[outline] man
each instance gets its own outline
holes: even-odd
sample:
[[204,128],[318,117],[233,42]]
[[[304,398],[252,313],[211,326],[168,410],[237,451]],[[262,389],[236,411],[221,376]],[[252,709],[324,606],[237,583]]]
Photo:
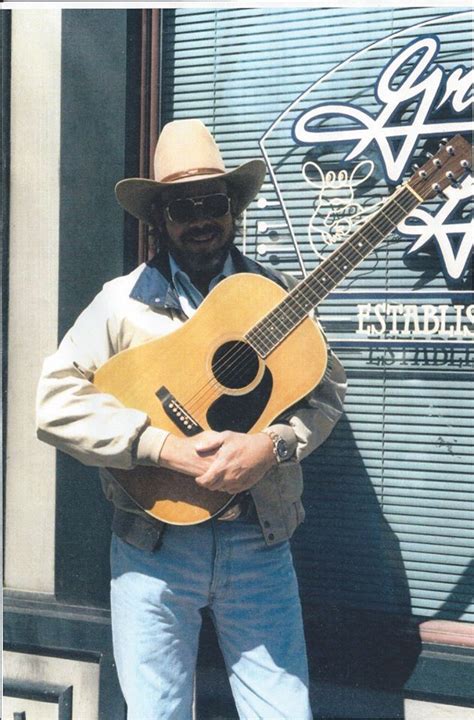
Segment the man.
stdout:
[[[214,622],[240,718],[307,720],[310,716],[307,667],[299,597],[288,540],[305,515],[301,504],[302,478],[299,461],[326,439],[341,413],[345,384],[344,370],[332,352],[324,379],[313,393],[262,433],[206,431],[190,438],[151,426],[145,412],[123,407],[113,396],[99,392],[91,382],[94,372],[115,353],[178,329],[196,310],[205,295],[224,277],[239,272],[259,273],[286,287],[295,282],[246,258],[233,246],[238,218],[257,194],[265,175],[264,163],[256,159],[227,172],[219,150],[207,128],[199,120],[181,120],[166,124],[155,150],[155,181],[135,178],[121,181],[115,190],[122,207],[155,228],[160,248],[153,259],[130,274],[107,283],[64,338],[57,352],[45,361],[38,392],[38,436],[85,463],[101,467],[104,491],[114,505],[111,602],[114,649],[121,686],[128,706],[128,720],[187,719],[192,718],[193,682],[202,609],[207,607]],[[170,468],[193,477],[201,487],[236,494],[236,502],[220,516],[192,526],[166,525],[148,515],[130,500],[106,468],[129,469],[141,464]]]

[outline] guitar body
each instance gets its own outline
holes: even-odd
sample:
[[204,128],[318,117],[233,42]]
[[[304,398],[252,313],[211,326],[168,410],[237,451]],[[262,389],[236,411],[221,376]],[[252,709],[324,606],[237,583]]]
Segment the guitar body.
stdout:
[[[326,344],[319,328],[308,316],[263,360],[244,339],[245,334],[286,297],[286,292],[278,285],[262,276],[244,273],[232,276],[224,280],[207,296],[194,316],[179,329],[160,338],[121,352],[110,359],[95,373],[94,384],[102,392],[112,394],[127,407],[139,409],[148,415],[152,425],[181,436],[192,435],[203,430],[258,432],[267,426],[285,410],[306,395],[319,383],[325,372],[327,360]],[[180,525],[197,524],[214,516],[226,507],[233,498],[228,494],[206,490],[197,485],[193,478],[161,468],[139,466],[129,471],[108,469],[131,498],[149,514],[167,523]]]

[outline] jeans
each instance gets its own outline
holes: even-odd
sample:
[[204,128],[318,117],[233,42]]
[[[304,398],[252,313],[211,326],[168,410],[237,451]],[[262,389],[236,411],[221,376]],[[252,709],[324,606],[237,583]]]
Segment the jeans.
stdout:
[[214,624],[240,718],[270,720],[310,720],[307,662],[298,588],[288,541],[267,548],[257,524],[238,519],[231,522],[212,520],[196,526],[168,526],[160,549],[154,554],[138,549],[113,536],[111,551],[111,599],[114,652],[121,686],[128,706],[128,720],[192,720],[193,687],[202,609],[207,606]]

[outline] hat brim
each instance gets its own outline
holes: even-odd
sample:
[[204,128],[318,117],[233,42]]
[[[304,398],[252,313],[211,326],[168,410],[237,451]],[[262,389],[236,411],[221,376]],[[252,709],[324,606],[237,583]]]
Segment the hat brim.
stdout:
[[154,223],[152,207],[164,190],[185,182],[188,183],[211,179],[223,179],[227,184],[232,200],[232,209],[235,216],[239,216],[257,195],[264,181],[266,170],[265,162],[257,159],[246,162],[232,171],[210,175],[199,175],[172,182],[160,182],[152,180],[139,178],[130,178],[119,181],[114,189],[118,201],[126,211],[149,225]]

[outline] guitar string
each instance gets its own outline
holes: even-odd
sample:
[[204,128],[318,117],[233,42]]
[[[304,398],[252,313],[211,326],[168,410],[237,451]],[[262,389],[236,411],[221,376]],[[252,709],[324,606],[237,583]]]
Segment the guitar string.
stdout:
[[[236,350],[235,348],[228,351],[219,362],[221,371],[227,362],[226,372],[229,373],[229,369],[233,367],[235,378],[235,370],[238,370],[243,367],[243,363],[249,359],[258,348],[252,345],[248,346],[247,345]],[[203,391],[208,393],[221,387],[221,383],[214,378],[206,383],[186,404],[186,408],[191,412],[196,412],[199,406],[195,405],[191,411],[191,401],[204,400],[204,396],[196,397]],[[400,220],[392,218],[384,211],[380,211],[378,217],[383,214],[389,222],[389,227],[382,232],[375,226],[369,226],[368,229],[373,229],[381,236],[374,247],[372,245],[373,240],[366,237],[362,236],[364,240],[370,244],[369,253],[373,250],[376,245],[387,235],[391,228],[393,229]],[[265,347],[263,348],[264,352],[268,354],[268,351],[271,350],[284,339],[285,335],[289,334],[293,330],[295,326],[294,320],[292,320],[292,326],[289,331],[283,333],[283,335],[279,336],[272,332],[273,338],[273,348],[270,344],[270,348]],[[351,264],[351,270],[367,255],[360,253],[353,245],[349,245],[345,250],[354,250],[360,258],[356,259],[356,264],[352,264],[352,259],[349,259],[344,253],[340,253],[349,264]],[[281,305],[285,304],[289,300],[295,302],[295,296],[288,296],[281,304],[274,309],[279,311],[281,316],[282,312]],[[392,196],[393,204],[398,206],[402,210],[403,216],[407,215],[407,209],[395,201]],[[306,306],[300,305],[296,300],[296,303],[300,309],[304,311],[303,315],[300,321],[301,322],[307,314],[307,310]],[[325,261],[329,264],[334,264],[332,255]],[[275,311],[271,311],[263,320],[265,321]],[[258,330],[259,323],[254,327],[251,332]],[[323,286],[326,295],[328,291],[327,286]],[[290,319],[285,314],[283,310],[283,315],[286,319]],[[340,270],[336,265],[336,270],[340,275]],[[337,280],[332,279],[336,284],[340,278],[335,279]],[[231,364],[228,363],[229,356],[231,359]],[[313,276],[311,280],[318,279]],[[216,369],[218,368],[219,364],[216,364]],[[260,338],[265,341],[267,338]],[[361,247],[362,243],[358,243]],[[326,275],[330,275],[329,271]],[[409,198],[413,200],[412,196]],[[318,295],[318,302],[320,299]],[[246,337],[250,334],[249,332]],[[322,284],[318,281],[320,285]],[[275,338],[277,342],[275,343]]]
[[[346,275],[347,265],[343,266],[343,272],[336,264],[334,258],[335,252],[322,263],[318,269],[318,275],[322,275],[322,281],[319,280],[317,276],[310,276],[306,282],[312,295],[316,295],[316,299],[312,298],[308,303],[308,296],[301,292],[307,288],[304,283],[300,284],[297,294],[303,295],[303,305],[297,303],[299,308],[303,310],[303,317],[307,315],[308,307],[311,308],[327,295],[340,280]],[[247,334],[247,337],[259,330],[259,325],[263,323],[268,325],[268,321],[272,322],[272,316],[276,317],[276,321],[275,326],[278,322],[278,314],[281,314],[282,308],[286,308],[291,311],[296,312],[291,306],[291,303],[297,302],[295,294],[290,294],[277,308],[272,311],[263,319],[262,323],[257,323],[251,332]],[[343,258],[344,262],[350,264],[352,269],[369,253],[365,252],[360,253],[357,248],[350,244],[347,246],[342,246],[338,252],[339,256]],[[324,292],[321,297],[311,286],[316,280]],[[395,227],[400,218],[393,219],[384,212],[385,217],[389,222],[389,226]],[[375,246],[371,246],[373,241],[365,236],[360,232],[357,233],[370,245],[369,251],[373,250]],[[374,226],[373,229],[380,234],[381,239],[387,235],[387,227],[382,233],[379,228]],[[354,263],[349,255],[350,251],[355,251],[360,258],[355,257],[356,262]],[[329,269],[330,265],[335,269],[337,277],[335,279]],[[402,212],[402,216],[406,214],[407,209],[397,203]],[[333,286],[328,286],[327,281],[329,277]],[[276,336],[279,342],[284,336],[285,332],[281,337]],[[294,321],[286,315],[286,319]],[[357,243],[362,247],[363,243]],[[264,348],[265,352],[270,348]]]
[[[389,226],[383,230],[373,224],[374,218],[368,220],[363,228],[378,233],[379,237],[373,246],[374,239],[362,234],[362,228],[356,233],[365,243],[365,252],[359,252],[355,245],[363,248],[364,243],[348,242],[347,248],[343,245],[336,253],[332,253],[318,268],[318,276],[323,269],[323,277],[324,285],[315,275],[311,276],[297,286],[298,292],[294,294],[290,293],[282,302],[252,328],[244,338],[248,338],[252,333],[258,338],[256,343],[229,349],[215,366],[214,373],[218,372],[233,373],[227,382],[236,377],[236,371],[240,371],[255,352],[260,355],[261,351],[268,355],[307,315],[307,299],[303,291],[307,284],[312,295],[316,292],[317,302],[310,300],[311,308],[321,301],[346,274],[335,263],[334,255],[338,252],[338,258],[342,258],[354,269],[383,239],[418,203],[416,200],[408,210],[391,195],[391,201],[387,201],[388,208],[384,207],[377,213],[376,219],[383,217]],[[213,378],[203,385],[184,405],[186,410],[191,414],[199,411],[204,400],[208,406],[208,400],[202,393],[209,394],[222,387],[222,383],[215,379],[215,373]],[[261,334],[272,315],[275,316],[275,322],[272,321],[270,347],[265,347],[269,338]],[[285,309],[295,312],[290,303],[296,304],[297,308],[304,313],[296,322],[285,313]],[[292,327],[280,336],[274,332],[281,333],[282,329],[275,326],[278,322],[290,320]],[[402,218],[392,218],[386,212],[397,208],[402,211]],[[324,295],[320,298],[318,292],[308,284],[316,281],[324,291]],[[334,278],[325,265],[334,267],[338,277]],[[327,276],[334,285],[328,289],[326,281]],[[302,295],[303,305],[297,299],[298,294]],[[413,196],[410,192],[406,199],[414,200]],[[347,251],[352,252],[352,257],[348,256]],[[370,246],[367,253],[367,244]],[[258,347],[263,343],[264,347]]]
[[[231,358],[233,361],[229,364],[227,360],[228,366],[225,371],[229,372],[229,368],[233,368],[235,378],[235,370],[239,370],[243,367],[243,363],[250,359],[255,351],[255,346],[245,346],[233,351],[229,350],[227,354],[221,360],[221,365],[225,366],[224,358]],[[371,252],[388,233],[390,230],[394,228],[401,218],[396,220],[388,215],[385,211],[381,211],[377,217],[381,215],[385,216],[385,219],[389,221],[389,227],[382,232],[377,226],[369,226],[368,229],[373,229],[378,233],[380,237],[375,246],[372,246],[373,240],[362,235],[363,239],[370,244],[369,253]],[[200,393],[205,392],[209,395],[213,390],[221,388],[221,383],[214,378],[206,383],[202,389],[197,392],[193,398],[196,401],[206,400],[206,406],[208,406],[208,401],[201,393],[201,397],[197,397]],[[279,336],[272,332],[273,337],[273,347],[270,344],[270,348],[264,347],[264,352],[267,353],[272,350],[275,345],[275,337],[278,345],[286,335],[294,329],[295,325],[294,320],[292,320],[292,326],[290,330],[279,337]],[[357,262],[354,265],[345,253],[340,253],[351,265],[352,270],[367,254],[361,254],[354,246],[350,245],[345,250],[355,250],[360,259],[355,258]],[[402,217],[407,215],[407,209],[401,205],[392,198],[393,204],[402,210]],[[290,299],[293,302],[295,302],[295,296],[288,296],[277,308],[281,316],[282,312],[281,304],[282,305]],[[307,315],[306,306],[302,306],[296,300],[297,306],[301,309],[305,311],[300,321]],[[327,263],[334,265],[333,256],[327,259]],[[195,405],[196,409],[192,408],[192,413],[199,409],[199,406]],[[328,292],[327,286],[324,286],[325,294]],[[340,274],[340,269],[336,266],[337,273]],[[334,277],[332,279],[336,284],[340,278],[338,278],[334,281]],[[190,402],[188,400],[187,407],[191,411],[189,406]],[[269,319],[267,315],[264,319],[265,320]],[[317,279],[313,275],[312,280]],[[284,317],[288,318],[283,311]],[[254,326],[253,331],[258,327]],[[412,195],[409,199],[413,200]],[[360,242],[359,246],[363,246]],[[326,273],[326,275],[330,275],[330,273]],[[417,202],[413,205],[416,206]],[[319,301],[319,296],[317,294],[318,299]],[[322,284],[318,281],[320,285]],[[367,251],[367,244],[366,249]]]

